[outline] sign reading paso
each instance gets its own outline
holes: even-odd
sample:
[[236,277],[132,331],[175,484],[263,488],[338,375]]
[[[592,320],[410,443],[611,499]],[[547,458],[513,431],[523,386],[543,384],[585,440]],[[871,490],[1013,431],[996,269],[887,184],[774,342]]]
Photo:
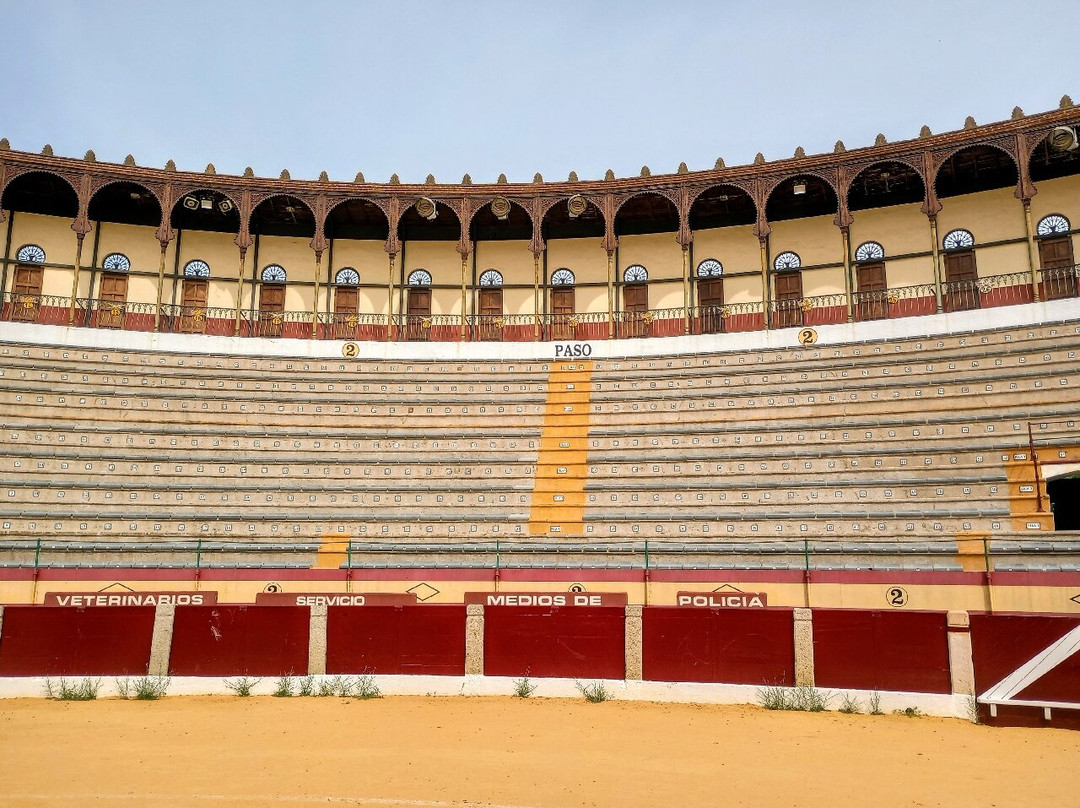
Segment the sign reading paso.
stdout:
[[767,606],[767,593],[728,591],[720,592],[677,592],[677,606],[704,608],[763,608]]
[[261,592],[256,595],[256,605],[293,606],[396,606],[417,605],[416,594],[408,593],[299,593]]
[[217,591],[195,592],[126,592],[81,592],[63,593],[49,592],[45,594],[44,605],[81,607],[96,606],[125,606],[190,605],[215,605],[217,601]]
[[484,593],[470,592],[465,595],[465,604],[480,604],[486,606],[516,606],[520,607],[609,606],[625,607],[628,600],[627,593],[599,592],[512,592]]
[[587,358],[591,356],[593,350],[590,343],[558,343],[554,346],[555,350],[554,358]]

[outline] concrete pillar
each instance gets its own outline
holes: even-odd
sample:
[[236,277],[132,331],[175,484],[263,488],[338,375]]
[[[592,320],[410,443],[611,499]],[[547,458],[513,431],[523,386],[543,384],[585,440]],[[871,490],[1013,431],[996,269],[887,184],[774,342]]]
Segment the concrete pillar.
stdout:
[[308,675],[322,675],[326,673],[327,642],[327,604],[319,604],[310,607],[309,624]]
[[643,675],[643,666],[642,617],[643,609],[642,605],[626,605],[625,610],[625,680],[641,680]]
[[952,694],[974,695],[975,689],[969,613],[965,611],[948,611],[947,616],[948,646]]
[[466,620],[466,645],[465,674],[470,675],[483,675],[484,671],[484,608],[482,604],[468,604]]
[[794,608],[794,615],[795,682],[796,686],[815,687],[814,645],[812,614],[812,610],[808,608]]
[[153,630],[148,674],[152,676],[168,676],[176,606],[172,603],[158,603],[155,607],[155,616]]

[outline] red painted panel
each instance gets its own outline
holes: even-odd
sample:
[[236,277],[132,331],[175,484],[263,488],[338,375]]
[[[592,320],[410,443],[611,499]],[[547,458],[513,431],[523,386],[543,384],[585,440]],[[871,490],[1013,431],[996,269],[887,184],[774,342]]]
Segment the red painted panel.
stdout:
[[[1080,617],[1055,617],[1036,615],[971,614],[972,651],[977,692],[982,694],[1080,624]],[[1017,699],[1068,702],[1080,702],[1080,654],[1076,654],[1017,695]]]
[[236,605],[176,607],[169,673],[176,675],[228,676],[245,675],[258,676],[305,675],[308,668],[309,608],[291,607]]
[[327,672],[331,674],[346,673],[465,675],[465,633],[466,611],[464,605],[431,605],[427,606],[390,606],[330,607],[328,611],[327,634]]
[[489,607],[485,610],[485,638],[484,671],[486,675],[549,677],[583,677],[621,679],[625,677],[625,610],[621,607],[571,607],[559,608]]
[[655,681],[717,682],[740,684],[794,684],[793,610],[789,609],[704,609],[669,607],[648,607],[643,609],[643,679]]
[[0,676],[83,675],[145,675],[148,669],[155,611],[154,607],[98,607],[6,606],[4,616],[0,646]]
[[942,612],[892,612],[834,609],[815,609],[813,613],[815,680],[817,687],[940,693],[951,693],[951,683],[946,632],[946,614]]

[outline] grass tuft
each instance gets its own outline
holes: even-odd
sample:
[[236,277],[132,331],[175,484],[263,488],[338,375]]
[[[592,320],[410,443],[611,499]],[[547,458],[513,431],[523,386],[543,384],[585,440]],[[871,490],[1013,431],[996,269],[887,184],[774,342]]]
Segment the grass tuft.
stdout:
[[225,687],[240,697],[250,697],[253,689],[262,679],[243,676],[232,680],[225,679]]
[[870,715],[882,715],[884,714],[881,708],[881,696],[877,691],[871,693],[869,700]]
[[789,688],[778,685],[766,685],[758,689],[758,701],[765,709],[772,710],[817,712],[824,711],[834,696],[830,691],[823,691],[811,686],[803,685]]
[[528,674],[520,679],[514,681],[514,696],[523,699],[531,697],[538,688],[538,684],[529,679]]
[[293,696],[294,688],[292,677],[286,675],[278,678],[276,682],[275,689],[272,693],[273,697],[285,698]]
[[607,690],[606,685],[602,682],[595,682],[583,684],[575,679],[575,685],[587,702],[592,703],[601,703],[610,700],[614,694]]
[[855,697],[847,693],[841,694],[841,705],[839,708],[839,712],[847,714],[857,714],[861,712],[862,706],[861,702]]
[[101,686],[101,678],[86,678],[76,681],[69,681],[64,677],[60,677],[58,681],[54,682],[47,676],[44,687],[45,698],[66,701],[87,701],[96,699]]

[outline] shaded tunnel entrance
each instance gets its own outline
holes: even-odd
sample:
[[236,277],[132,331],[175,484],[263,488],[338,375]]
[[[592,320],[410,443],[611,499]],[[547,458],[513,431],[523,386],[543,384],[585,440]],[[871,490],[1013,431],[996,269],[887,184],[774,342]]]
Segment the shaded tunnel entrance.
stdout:
[[1047,481],[1046,488],[1051,510],[1054,516],[1055,530],[1080,530],[1080,472],[1070,475]]

